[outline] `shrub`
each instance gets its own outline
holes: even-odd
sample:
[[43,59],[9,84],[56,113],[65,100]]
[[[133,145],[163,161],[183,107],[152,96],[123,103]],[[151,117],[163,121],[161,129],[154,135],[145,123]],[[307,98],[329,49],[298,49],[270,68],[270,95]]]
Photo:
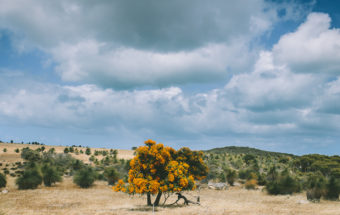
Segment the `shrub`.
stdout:
[[326,193],[326,181],[324,177],[321,172],[316,172],[318,173],[313,174],[308,177],[307,184],[308,189],[306,193],[307,200],[315,202],[319,202],[321,197],[325,195]]
[[41,158],[40,153],[36,151],[32,150],[28,148],[23,148],[21,153],[21,157],[26,160],[31,162],[35,162],[40,160]]
[[255,179],[249,179],[251,180],[247,180],[247,182],[245,184],[245,188],[249,190],[250,189],[255,189],[257,184],[257,180]]
[[221,172],[218,177],[220,182],[226,182],[227,178],[226,177],[226,173],[225,172]]
[[4,147],[3,152],[7,152],[7,149],[5,148]]
[[6,177],[7,176],[1,173],[0,174],[0,188],[5,187],[6,187],[7,182]]
[[248,166],[251,162],[256,162],[256,157],[254,155],[250,154],[246,154],[243,158],[243,159]]
[[297,180],[289,175],[287,172],[283,172],[279,178],[269,182],[266,184],[266,188],[269,194],[275,195],[282,194],[291,194],[295,192],[299,192],[301,191],[301,187]]
[[229,170],[227,173],[227,181],[230,186],[233,186],[235,181],[237,177],[237,174],[235,170]]
[[329,180],[327,184],[326,185],[326,193],[325,198],[331,200],[337,200],[339,199],[340,189],[340,182],[336,178],[332,176]]
[[2,169],[4,170],[4,174],[6,174],[6,175],[10,173],[10,171],[6,168]]
[[75,159],[77,160],[72,161],[71,167],[72,171],[77,171],[83,168],[84,168],[85,165],[84,164],[81,160]]
[[251,177],[251,173],[252,173],[254,172],[250,169],[246,169],[244,170],[240,170],[238,174],[240,179],[250,179]]
[[306,194],[307,200],[315,202],[319,202],[321,197],[323,194],[324,193],[320,190],[313,188],[315,189],[311,189],[307,190]]
[[60,174],[55,167],[48,165],[50,164],[45,164],[42,168],[43,179],[44,185],[49,187],[53,184],[57,182],[61,181],[62,178]]
[[53,154],[55,153],[55,148],[50,148],[48,151],[48,153]]
[[87,155],[91,155],[91,149],[90,148],[86,148],[85,154]]
[[264,186],[265,184],[266,186],[267,181],[265,176],[263,174],[259,174],[258,177],[258,185]]
[[111,185],[116,184],[114,183],[118,181],[118,174],[115,168],[113,167],[107,167],[104,171],[104,175],[109,185]]
[[23,174],[18,178],[17,177],[16,184],[17,184],[19,189],[36,189],[42,182],[42,177],[40,173],[37,168],[31,168],[33,169],[29,169],[25,170]]
[[16,150],[15,148],[15,152],[18,153],[21,151],[17,148]]
[[65,147],[67,148],[64,148],[64,153],[68,153],[69,152],[69,148]]
[[82,188],[89,188],[94,182],[96,178],[96,174],[94,170],[90,167],[85,167],[76,172],[76,173],[73,178],[74,183],[81,187]]

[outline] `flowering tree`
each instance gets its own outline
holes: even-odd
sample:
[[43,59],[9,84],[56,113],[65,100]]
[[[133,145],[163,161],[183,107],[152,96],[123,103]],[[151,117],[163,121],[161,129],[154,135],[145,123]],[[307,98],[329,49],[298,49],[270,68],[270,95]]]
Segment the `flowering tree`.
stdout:
[[128,183],[126,183],[122,180],[119,180],[117,185],[112,188],[116,191],[119,191],[131,194],[147,194],[147,204],[152,206],[151,195],[157,195],[153,205],[158,206],[162,194],[169,194],[186,190],[193,190],[196,188],[195,179],[199,180],[204,178],[207,174],[208,170],[202,159],[203,153],[201,152],[192,151],[188,148],[183,148],[177,151],[170,147],[164,147],[162,143],[157,144],[152,140],[146,140],[144,146],[139,147],[136,151],[136,156],[131,160],[130,165],[131,169],[129,171]]

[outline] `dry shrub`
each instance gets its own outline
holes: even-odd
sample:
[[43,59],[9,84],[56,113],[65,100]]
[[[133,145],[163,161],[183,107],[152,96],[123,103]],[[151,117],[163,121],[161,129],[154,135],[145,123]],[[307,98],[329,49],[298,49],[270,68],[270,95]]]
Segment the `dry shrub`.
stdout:
[[257,185],[257,180],[255,179],[251,179],[247,181],[246,180],[245,187],[246,189],[250,190],[251,189],[255,189]]

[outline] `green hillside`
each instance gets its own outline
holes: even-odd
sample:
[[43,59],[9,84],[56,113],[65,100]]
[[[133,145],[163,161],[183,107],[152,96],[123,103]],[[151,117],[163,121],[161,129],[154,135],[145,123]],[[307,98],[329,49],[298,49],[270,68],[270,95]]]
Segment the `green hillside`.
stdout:
[[251,154],[257,156],[275,156],[273,157],[280,156],[284,156],[297,157],[296,155],[284,153],[276,152],[272,152],[258,149],[254,148],[247,147],[229,146],[220,148],[215,148],[208,150],[207,150],[204,152],[210,153],[223,154],[227,153],[228,154]]

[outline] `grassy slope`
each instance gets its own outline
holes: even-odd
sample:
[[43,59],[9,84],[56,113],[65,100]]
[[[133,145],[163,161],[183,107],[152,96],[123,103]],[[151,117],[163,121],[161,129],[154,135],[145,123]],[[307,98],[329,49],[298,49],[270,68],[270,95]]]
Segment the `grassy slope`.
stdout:
[[[42,147],[42,145],[19,144],[4,143],[0,143],[0,162],[5,163],[14,163],[18,161],[23,161],[20,156],[20,152],[16,153],[14,150],[18,148],[21,151],[22,148],[29,147],[29,148],[34,150],[38,148]],[[117,158],[120,159],[129,159],[133,158],[133,150],[125,150],[117,149],[118,153]],[[89,156],[85,154],[80,154],[76,155],[75,153],[70,153],[71,155],[77,159],[81,160],[86,163],[90,162],[89,161]],[[51,148],[55,148],[57,154],[58,153],[63,153],[65,146],[53,146],[45,145],[43,146],[47,149],[44,150],[47,151]],[[92,155],[96,149],[98,151],[102,151],[104,150],[108,151],[111,149],[99,148],[91,148],[91,149]],[[84,147],[75,147],[73,148],[78,148],[78,150],[82,150],[85,152],[86,148]],[[95,157],[99,158],[97,159],[102,159],[103,156],[99,155]],[[3,148],[7,148],[7,152],[3,152]]]

